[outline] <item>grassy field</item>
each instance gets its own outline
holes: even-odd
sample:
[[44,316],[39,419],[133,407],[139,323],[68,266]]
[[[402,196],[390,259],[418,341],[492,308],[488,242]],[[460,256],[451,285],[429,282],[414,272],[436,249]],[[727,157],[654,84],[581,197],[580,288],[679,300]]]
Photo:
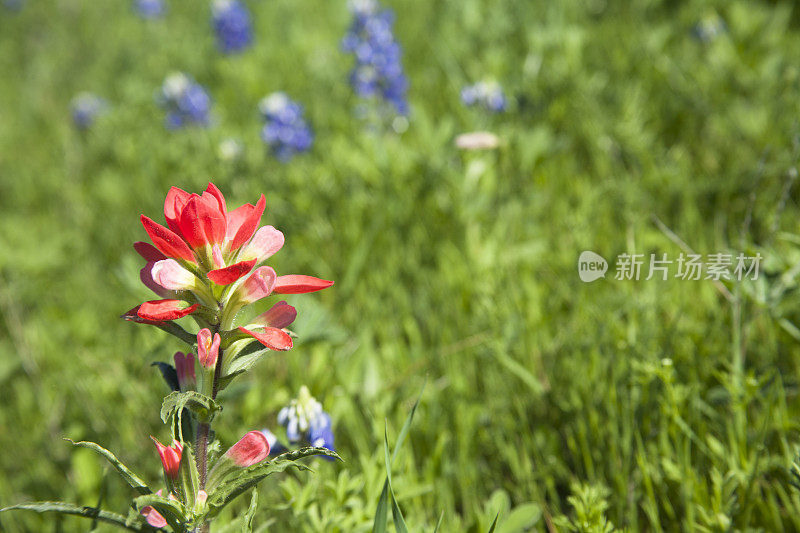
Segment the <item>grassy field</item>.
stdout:
[[[499,531],[705,530],[800,530],[800,493],[789,484],[800,420],[800,296],[796,282],[800,253],[797,167],[800,148],[800,13],[787,2],[723,1],[548,2],[469,0],[438,2],[392,0],[412,105],[408,130],[401,135],[372,131],[352,113],[358,102],[346,80],[353,60],[339,49],[350,18],[344,1],[248,0],[255,27],[256,45],[239,56],[224,56],[215,47],[206,3],[171,2],[165,19],[145,22],[124,1],[28,0],[18,12],[0,7],[0,503],[58,499],[125,512],[132,492],[88,450],[75,451],[62,437],[100,442],[155,483],[161,468],[148,435],[167,437],[157,415],[166,388],[151,362],[168,360],[181,345],[164,333],[120,320],[118,316],[151,295],[138,281],[141,261],[130,245],[147,237],[137,219],[141,212],[159,219],[164,195],[171,185],[198,192],[212,179],[235,205],[267,195],[265,221],[284,231],[287,241],[273,263],[277,271],[310,273],[337,282],[325,292],[290,299],[299,309],[296,347],[262,361],[250,378],[225,391],[226,409],[216,430],[228,442],[249,429],[276,428],[275,414],[305,383],[331,414],[342,463],[315,462],[316,473],[288,473],[265,482],[256,523],[273,531],[369,531],[385,474],[383,444],[385,422],[392,443],[426,379],[420,407],[393,473],[394,489],[411,531],[431,531],[443,512],[442,531],[485,532],[499,511]],[[615,280],[613,259],[623,252],[677,256],[688,248],[700,253],[763,254],[757,281]],[[259,138],[258,100],[279,89],[303,104],[316,137],[312,150],[284,164],[269,155]],[[212,127],[168,131],[154,97],[166,75],[185,70],[211,91],[214,119]],[[500,80],[510,101],[508,111],[493,116],[461,104],[461,86],[487,77]],[[0,514],[0,531],[85,531],[89,522],[16,512]],[[69,100],[88,89],[109,101],[110,111],[85,132],[70,121]],[[593,250],[612,262],[605,280],[582,284],[575,265],[582,250]],[[456,134],[481,128],[503,139],[498,150],[466,153],[453,146]],[[217,145],[232,136],[246,148],[241,161],[222,160]],[[696,31],[702,22],[718,29],[716,36]],[[244,512],[242,501],[226,517]]]

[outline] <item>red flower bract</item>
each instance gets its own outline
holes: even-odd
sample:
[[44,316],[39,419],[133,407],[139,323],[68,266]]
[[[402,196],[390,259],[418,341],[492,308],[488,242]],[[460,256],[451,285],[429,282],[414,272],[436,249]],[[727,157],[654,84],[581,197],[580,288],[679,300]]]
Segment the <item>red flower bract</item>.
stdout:
[[264,332],[255,332],[242,327],[237,328],[242,332],[253,337],[269,349],[279,351],[285,351],[291,349],[293,345],[292,339],[287,333],[280,329],[273,327],[264,327]]
[[160,322],[178,319],[188,315],[194,312],[198,308],[199,304],[188,305],[188,303],[180,300],[165,299],[145,302],[138,307],[137,314],[138,317],[147,321],[151,321]]
[[243,261],[229,266],[208,272],[207,277],[212,281],[218,285],[229,285],[251,271],[257,260],[251,260],[249,261]]
[[278,276],[274,287],[273,292],[280,294],[298,294],[318,291],[332,286],[335,282],[304,275],[286,275],[282,276]]

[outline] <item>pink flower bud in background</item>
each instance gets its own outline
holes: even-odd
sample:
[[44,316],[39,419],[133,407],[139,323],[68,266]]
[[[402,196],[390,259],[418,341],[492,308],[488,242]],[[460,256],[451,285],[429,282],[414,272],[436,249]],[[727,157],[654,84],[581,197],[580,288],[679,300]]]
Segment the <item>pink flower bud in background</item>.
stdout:
[[175,439],[171,446],[165,446],[162,444],[155,438],[151,436],[151,438],[155,444],[160,457],[165,474],[169,478],[173,480],[177,479],[180,462],[182,454],[183,445]]
[[500,139],[491,132],[479,131],[459,135],[455,140],[455,143],[458,148],[464,150],[484,150],[497,148],[500,144]]
[[275,285],[277,278],[275,271],[271,267],[263,266],[254,270],[243,283],[239,290],[243,300],[247,303],[251,303],[270,295]]
[[252,323],[281,329],[288,327],[295,319],[297,315],[296,309],[285,301],[280,301],[268,310],[254,319]]
[[203,328],[197,333],[198,355],[198,359],[201,365],[206,368],[212,368],[216,365],[221,339],[219,334],[215,333],[212,340],[211,331],[207,328]]
[[262,461],[268,456],[270,448],[269,443],[265,435],[259,431],[251,431],[242,438],[225,453],[225,457],[230,458],[238,467],[247,467]]
[[151,272],[152,279],[159,285],[165,289],[177,291],[180,290],[190,290],[195,286],[197,279],[193,274],[181,266],[178,262],[173,259],[166,259],[156,262],[153,266]]
[[181,391],[194,390],[196,386],[196,381],[194,355],[193,353],[185,354],[181,352],[177,352],[174,356],[175,365],[179,386]]
[[285,239],[283,233],[272,226],[267,225],[260,228],[255,234],[250,241],[242,250],[239,255],[240,259],[256,259],[259,264],[276,253],[282,248]]

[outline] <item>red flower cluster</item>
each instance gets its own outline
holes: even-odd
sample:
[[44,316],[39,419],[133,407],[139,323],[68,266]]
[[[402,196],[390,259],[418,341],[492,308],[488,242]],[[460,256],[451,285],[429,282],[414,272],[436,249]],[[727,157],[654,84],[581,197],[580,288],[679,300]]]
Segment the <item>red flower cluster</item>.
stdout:
[[[189,315],[204,307],[208,309],[210,315],[220,317],[222,330],[232,327],[232,318],[241,307],[272,294],[293,294],[313,292],[329,287],[334,282],[303,275],[278,276],[272,268],[261,264],[283,247],[284,235],[272,226],[259,227],[266,201],[262,194],[254,206],[248,203],[228,212],[225,197],[216,186],[210,183],[202,194],[191,194],[173,186],[168,193],[164,205],[165,226],[142,214],[141,221],[153,244],[138,242],[133,246],[147,262],[141,273],[141,281],[164,299],[145,302],[126,313],[125,318],[142,323],[159,324]],[[292,347],[291,337],[284,330],[291,322],[297,312],[283,301],[256,320],[258,330],[238,328],[272,350],[286,350]]]

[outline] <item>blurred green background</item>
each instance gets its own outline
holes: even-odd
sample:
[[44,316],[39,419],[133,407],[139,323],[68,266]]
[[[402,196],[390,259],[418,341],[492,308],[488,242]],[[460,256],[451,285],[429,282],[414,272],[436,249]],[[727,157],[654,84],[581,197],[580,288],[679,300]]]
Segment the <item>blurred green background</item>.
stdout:
[[[256,31],[255,46],[239,56],[224,56],[216,50],[206,2],[170,2],[166,18],[144,22],[126,1],[28,0],[19,11],[0,9],[0,508],[20,501],[57,499],[124,512],[133,493],[90,450],[74,450],[62,437],[98,441],[155,484],[161,468],[149,435],[167,439],[157,414],[166,388],[151,362],[168,360],[182,345],[163,332],[119,320],[118,315],[152,295],[139,282],[140,259],[130,245],[146,237],[137,219],[141,212],[158,219],[170,185],[197,192],[213,179],[234,206],[267,194],[265,222],[282,229],[288,241],[272,263],[279,273],[306,273],[337,281],[330,291],[291,298],[300,311],[295,349],[272,355],[225,394],[226,408],[216,430],[230,444],[248,429],[276,428],[276,412],[305,383],[331,414],[343,464],[315,462],[316,473],[288,473],[265,482],[256,523],[273,531],[368,531],[384,477],[383,436],[385,420],[392,442],[427,377],[420,408],[393,474],[394,489],[412,531],[431,531],[442,513],[444,531],[485,531],[500,511],[500,531],[595,530],[800,530],[800,499],[788,472],[798,443],[800,323],[797,157],[800,153],[800,11],[789,2],[640,0],[385,2],[397,12],[396,31],[410,83],[411,124],[404,134],[370,132],[352,113],[357,102],[346,79],[353,60],[339,50],[351,17],[344,1],[248,0]],[[581,251],[593,250],[611,260],[622,252],[679,254],[682,249],[657,220],[698,253],[760,253],[765,257],[758,281],[719,287],[704,281],[579,281],[575,264]],[[267,153],[259,138],[258,100],[276,89],[303,103],[316,137],[312,151],[282,165]],[[211,128],[167,132],[154,96],[166,74],[187,71],[210,90],[216,120]],[[491,116],[460,104],[459,89],[486,76],[501,81],[511,102],[507,112]],[[15,512],[0,515],[1,531],[85,531],[88,522]],[[68,114],[71,97],[87,89],[108,100],[111,110],[84,133],[75,129]],[[452,143],[457,134],[478,129],[493,131],[503,140],[498,151],[461,152]],[[221,160],[217,145],[232,136],[246,147],[241,161]],[[697,38],[698,23],[719,28],[712,38]],[[247,504],[242,500],[226,516],[238,516]]]

